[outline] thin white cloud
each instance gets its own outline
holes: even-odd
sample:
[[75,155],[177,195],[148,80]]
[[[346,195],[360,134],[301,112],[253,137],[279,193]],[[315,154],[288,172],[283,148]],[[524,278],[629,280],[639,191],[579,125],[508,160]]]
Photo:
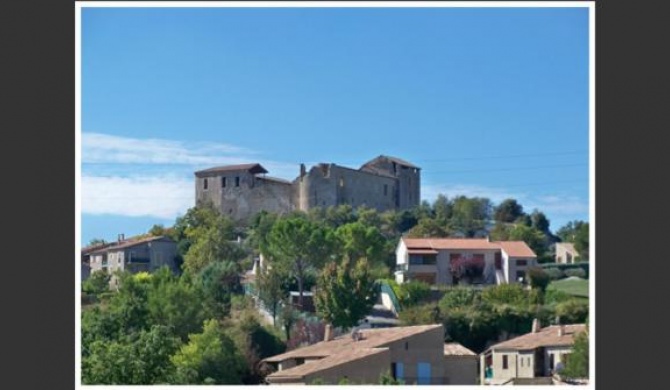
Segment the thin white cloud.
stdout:
[[131,177],[113,177],[83,176],[81,181],[82,205],[82,213],[93,215],[115,215],[132,217],[147,216],[168,219],[176,218],[194,205],[194,184],[192,180],[171,175],[163,175],[161,176]]
[[125,137],[93,132],[82,132],[82,164],[89,164],[89,168],[98,164],[137,165],[190,165],[194,171],[215,166],[256,162],[262,164],[272,175],[291,180],[298,175],[299,169],[297,164],[281,162],[259,158],[258,152],[250,149],[229,144],[200,142],[189,142],[161,139],[146,139]]
[[531,200],[529,204],[532,208],[536,208],[548,214],[550,213],[556,215],[570,215],[583,214],[588,215],[589,207],[588,203],[575,196],[541,196]]
[[155,164],[204,164],[218,162],[225,164],[233,164],[248,161],[248,157],[253,157],[254,152],[245,148],[220,143],[184,142],[161,139],[143,139],[126,137],[97,133],[83,132],[82,137],[82,163]]

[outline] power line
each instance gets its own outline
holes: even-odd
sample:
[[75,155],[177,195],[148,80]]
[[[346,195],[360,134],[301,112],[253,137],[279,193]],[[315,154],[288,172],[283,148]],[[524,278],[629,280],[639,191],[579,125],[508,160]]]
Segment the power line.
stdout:
[[572,155],[586,153],[589,151],[587,150],[576,150],[578,151],[555,152],[551,152],[528,154],[504,155],[489,156],[471,157],[458,157],[439,159],[419,159],[413,161],[422,162],[437,162],[450,161],[471,160],[494,159],[508,158],[531,157],[542,157],[546,156],[567,155]]
[[519,167],[513,167],[497,169],[484,168],[484,169],[461,170],[453,171],[430,171],[431,174],[440,173],[459,173],[482,172],[497,172],[506,171],[529,170],[533,170],[549,168],[567,167],[582,166],[589,165],[585,163],[578,163],[576,164],[565,164],[549,165],[541,166]]

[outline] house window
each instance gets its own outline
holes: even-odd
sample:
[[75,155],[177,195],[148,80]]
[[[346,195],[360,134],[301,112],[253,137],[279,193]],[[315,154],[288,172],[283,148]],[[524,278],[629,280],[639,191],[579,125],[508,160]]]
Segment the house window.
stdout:
[[391,371],[394,379],[398,380],[404,378],[404,364],[401,362],[394,363],[396,362],[392,363],[392,369]]
[[517,260],[517,266],[526,266],[527,264],[527,260]]
[[235,186],[238,187],[239,187],[240,183],[240,179],[238,175],[235,179]]
[[205,178],[203,184],[203,189],[206,190],[208,189],[208,180],[209,179]]
[[296,361],[296,365],[301,365],[305,363],[305,359],[303,358],[296,358],[295,363]]
[[226,177],[222,177],[221,180],[221,187],[224,188],[226,187]]
[[503,355],[502,358],[502,368],[504,369],[508,369],[508,355]]
[[555,363],[555,359],[554,354],[549,354],[549,369],[552,370],[554,369]]

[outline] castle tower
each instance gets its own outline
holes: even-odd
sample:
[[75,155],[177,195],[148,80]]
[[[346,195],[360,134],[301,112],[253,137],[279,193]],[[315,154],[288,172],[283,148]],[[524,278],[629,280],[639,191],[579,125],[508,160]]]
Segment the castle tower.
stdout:
[[407,209],[420,204],[420,168],[413,164],[401,159],[389,156],[381,155],[361,166],[360,170],[382,175],[388,175],[396,178],[397,184],[394,189],[395,195],[396,209]]

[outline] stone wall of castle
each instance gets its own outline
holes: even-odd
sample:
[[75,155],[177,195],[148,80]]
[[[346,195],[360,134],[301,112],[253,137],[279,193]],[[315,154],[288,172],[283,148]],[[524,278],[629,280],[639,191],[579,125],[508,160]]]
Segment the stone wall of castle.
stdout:
[[[408,209],[420,203],[420,170],[410,164],[397,163],[399,160],[381,156],[363,165],[362,169],[353,169],[332,164],[317,164],[307,171],[301,164],[299,176],[292,182],[267,177],[253,173],[248,169],[231,169],[227,168],[202,171],[196,173],[196,204],[210,202],[223,214],[241,223],[247,223],[257,213],[262,210],[282,214],[297,210],[307,211],[315,207],[324,208],[346,204],[350,205],[354,208],[364,206],[382,211]],[[267,172],[261,167],[261,172]]]

